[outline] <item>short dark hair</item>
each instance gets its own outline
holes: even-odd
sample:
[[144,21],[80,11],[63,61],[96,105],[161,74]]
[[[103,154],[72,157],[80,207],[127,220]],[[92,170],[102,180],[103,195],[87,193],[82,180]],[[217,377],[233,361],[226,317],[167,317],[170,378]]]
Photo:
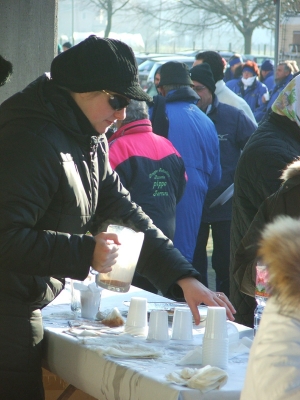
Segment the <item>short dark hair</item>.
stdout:
[[215,82],[216,82],[223,79],[224,77],[224,66],[221,55],[218,52],[214,51],[205,51],[198,53],[196,56],[196,60],[201,60],[209,64],[212,71]]
[[69,42],[66,42],[61,46],[69,49],[72,47],[72,44]]
[[13,71],[13,67],[11,62],[7,60],[0,55],[0,86],[2,86],[6,83]]

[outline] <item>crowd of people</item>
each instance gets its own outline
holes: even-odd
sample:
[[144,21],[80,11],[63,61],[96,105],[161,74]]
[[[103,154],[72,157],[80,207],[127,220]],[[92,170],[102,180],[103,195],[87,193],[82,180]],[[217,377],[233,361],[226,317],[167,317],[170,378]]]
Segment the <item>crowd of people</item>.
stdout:
[[[41,370],[43,328],[41,310],[61,292],[66,278],[85,280],[90,268],[102,273],[108,272],[113,268],[120,244],[116,235],[105,231],[109,223],[118,223],[146,234],[133,282],[137,286],[175,300],[186,301],[194,316],[196,323],[200,321],[198,304],[225,307],[228,318],[253,328],[255,286],[253,278],[261,239],[263,244],[259,253],[271,271],[276,263],[265,249],[273,232],[281,232],[278,221],[272,225],[273,219],[282,214],[298,218],[300,135],[300,78],[297,66],[291,61],[281,61],[275,69],[270,60],[266,60],[259,69],[256,63],[234,55],[227,65],[217,51],[206,51],[198,53],[191,70],[184,63],[171,61],[163,64],[155,74],[156,94],[152,99],[139,87],[136,62],[132,49],[123,42],[92,36],[74,46],[66,42],[63,50],[52,62],[49,74],[44,74],[0,105],[0,336],[0,398],[15,400],[24,392],[23,400],[44,400]],[[207,245],[210,232],[213,240],[212,266],[216,273],[216,291],[209,290]],[[282,288],[272,274],[271,282],[276,303],[271,312],[282,311]],[[12,72],[12,64],[0,56],[0,85],[5,84]],[[295,242],[299,241],[299,229],[293,221],[283,226],[295,233]],[[254,374],[251,360],[251,373],[244,394],[253,386]],[[269,222],[268,234],[261,234]],[[299,246],[294,259],[300,259]]]

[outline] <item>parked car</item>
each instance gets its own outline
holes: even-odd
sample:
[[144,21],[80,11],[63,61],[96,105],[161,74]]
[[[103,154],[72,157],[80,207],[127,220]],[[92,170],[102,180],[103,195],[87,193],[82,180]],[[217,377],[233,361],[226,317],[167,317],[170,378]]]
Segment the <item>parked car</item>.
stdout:
[[152,58],[163,56],[166,56],[170,54],[170,53],[135,53],[135,56],[138,66],[144,62]]
[[177,61],[186,63],[191,69],[195,58],[191,56],[184,56],[175,54],[171,56],[159,57],[146,61],[151,61],[152,64],[150,70],[146,70],[150,66],[150,62],[145,66],[142,64],[138,67],[139,71],[139,82],[142,88],[146,91],[151,85],[154,81],[154,76],[156,71],[160,66],[169,61]]
[[200,52],[211,50],[218,52],[227,62],[231,56],[237,53],[238,52],[235,52],[224,50],[203,49],[202,49],[199,49],[195,50],[188,50],[180,52],[179,52],[176,54],[188,56],[192,56],[194,57]]

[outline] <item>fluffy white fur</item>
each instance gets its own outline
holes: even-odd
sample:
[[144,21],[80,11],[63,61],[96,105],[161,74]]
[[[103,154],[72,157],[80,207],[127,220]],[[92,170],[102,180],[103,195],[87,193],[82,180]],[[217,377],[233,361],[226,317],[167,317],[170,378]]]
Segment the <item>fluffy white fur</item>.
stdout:
[[278,216],[272,223],[268,224],[263,232],[258,255],[268,267],[269,275],[269,280],[272,296],[276,297],[282,309],[291,311],[299,309],[300,299],[300,219],[295,219],[285,216]]
[[281,179],[285,181],[286,181],[294,176],[296,176],[300,174],[300,158],[291,163],[287,167],[283,172],[281,176]]

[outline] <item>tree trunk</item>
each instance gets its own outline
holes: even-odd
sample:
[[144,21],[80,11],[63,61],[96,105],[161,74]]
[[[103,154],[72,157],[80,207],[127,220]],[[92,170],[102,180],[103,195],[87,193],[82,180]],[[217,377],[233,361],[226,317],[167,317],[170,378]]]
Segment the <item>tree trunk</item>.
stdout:
[[253,29],[246,30],[243,34],[244,38],[244,54],[251,54],[252,39]]
[[112,14],[113,16],[112,9],[112,1],[108,1],[107,4],[107,22],[105,30],[104,37],[108,37],[111,30],[112,24]]

